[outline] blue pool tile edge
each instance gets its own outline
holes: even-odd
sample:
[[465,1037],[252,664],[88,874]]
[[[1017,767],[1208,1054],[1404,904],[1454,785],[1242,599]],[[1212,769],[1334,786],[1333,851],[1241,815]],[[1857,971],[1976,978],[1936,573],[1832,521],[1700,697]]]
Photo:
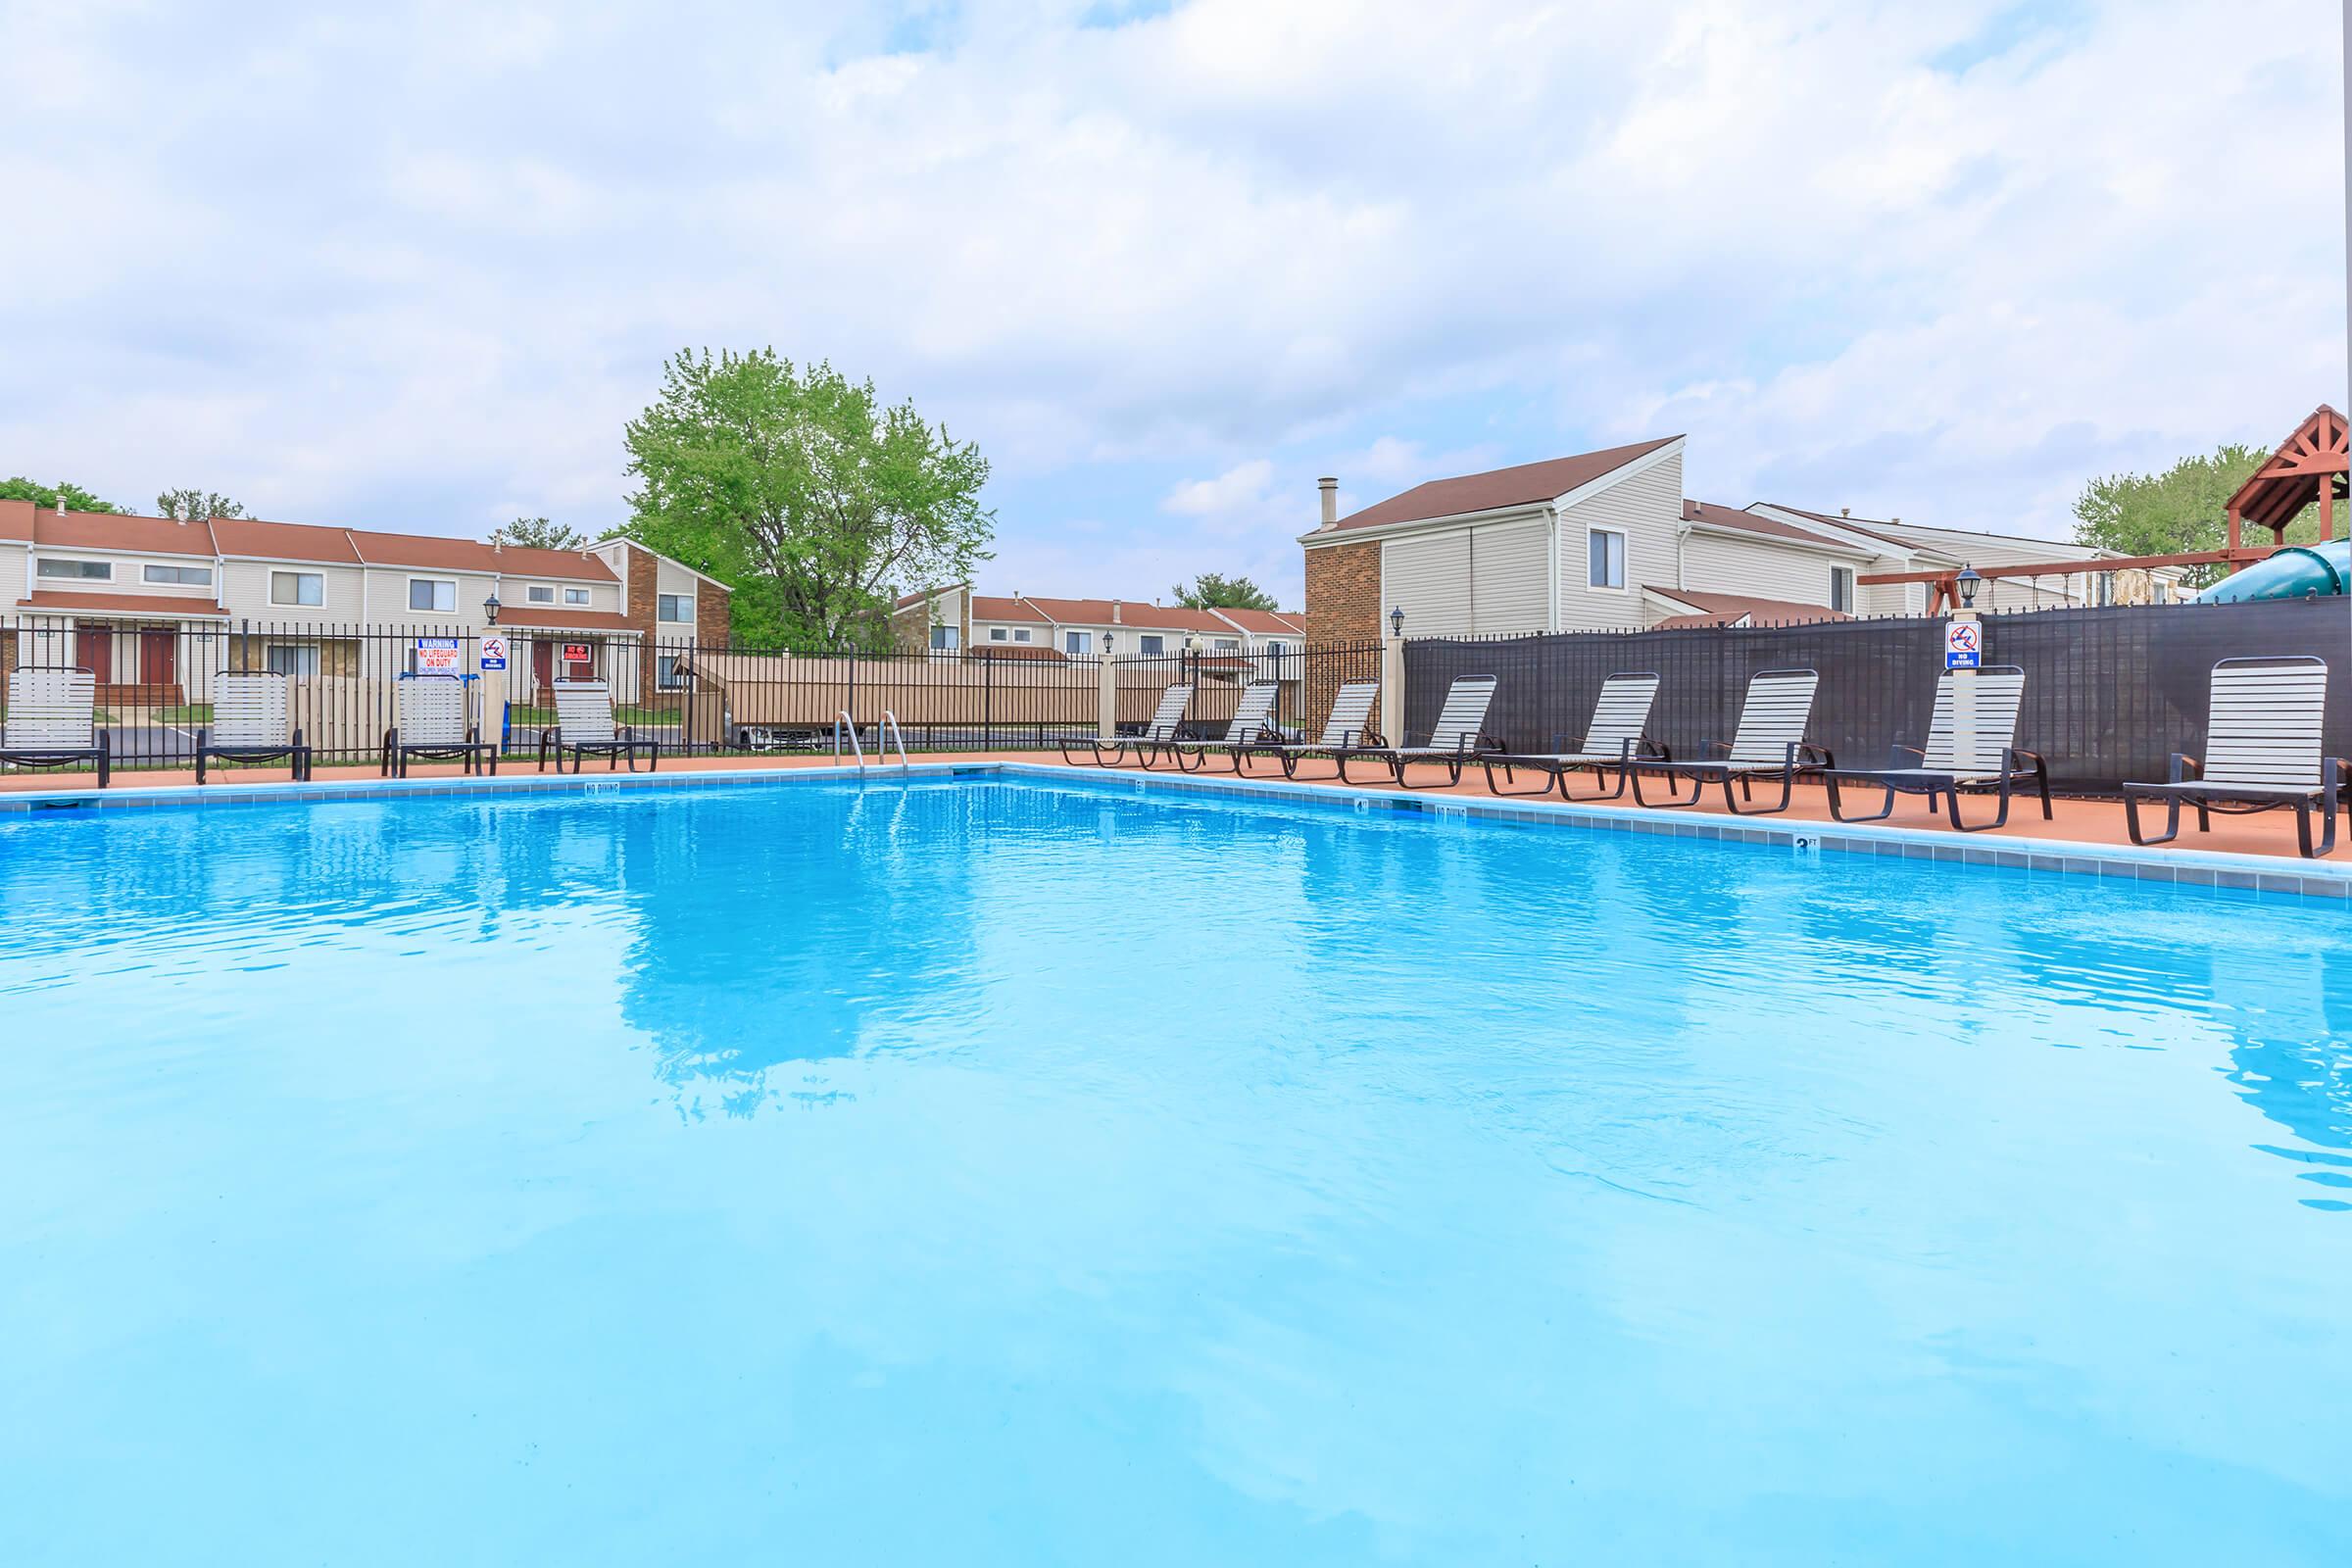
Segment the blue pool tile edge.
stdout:
[[688,788],[814,781],[1019,776],[1088,789],[1181,792],[1234,798],[1317,803],[1437,819],[1563,824],[1597,830],[1785,846],[1792,852],[1901,857],[2069,875],[2294,895],[2337,901],[2352,909],[2352,864],[2304,861],[2187,849],[2156,853],[2132,848],[2021,838],[1954,843],[1950,834],[1896,827],[1780,821],[1685,810],[1669,813],[1633,807],[1372,791],[1317,782],[1079,769],[1049,763],[991,760],[860,768],[853,764],[648,773],[517,774],[453,778],[69,790],[0,795],[0,816],[62,810],[113,811],[186,806],[224,807],[302,801],[336,802],[511,794],[599,793],[635,788]]

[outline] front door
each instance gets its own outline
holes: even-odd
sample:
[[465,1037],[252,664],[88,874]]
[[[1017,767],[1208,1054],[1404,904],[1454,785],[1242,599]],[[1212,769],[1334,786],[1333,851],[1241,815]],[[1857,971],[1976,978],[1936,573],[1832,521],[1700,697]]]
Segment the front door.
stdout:
[[554,645],[544,640],[536,640],[531,644],[532,652],[531,662],[535,694],[543,697],[552,692]]
[[112,683],[112,660],[113,628],[105,623],[76,623],[76,662],[91,671],[100,685]]
[[145,630],[140,633],[140,683],[151,685],[170,685],[175,680],[175,663],[176,634],[169,630]]

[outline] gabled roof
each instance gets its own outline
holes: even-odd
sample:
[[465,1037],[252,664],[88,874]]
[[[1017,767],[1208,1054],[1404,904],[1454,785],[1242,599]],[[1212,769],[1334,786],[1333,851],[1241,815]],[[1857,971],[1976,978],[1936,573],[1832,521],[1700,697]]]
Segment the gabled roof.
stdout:
[[53,510],[33,508],[30,538],[37,547],[56,549],[84,549],[211,559],[215,554],[214,540],[206,523],[121,514],[70,513],[61,515]]
[[1644,592],[1663,602],[1689,607],[1688,612],[1663,618],[1651,629],[1674,629],[1697,626],[1732,626],[1825,620],[1851,620],[1854,616],[1823,606],[1748,596],[1644,585]]
[[1237,628],[1253,635],[1304,634],[1303,617],[1289,612],[1225,607],[1211,612],[1230,622]]
[[436,536],[344,529],[361,560],[371,565],[388,565],[487,575],[551,578],[609,583],[618,580],[602,560],[585,552],[537,549]]
[[220,555],[230,557],[352,565],[361,562],[345,529],[331,527],[286,523],[248,518],[215,518],[212,530]]
[[1772,510],[1810,519],[1833,528],[1842,529],[1886,543],[1905,550],[1912,548],[1911,543],[1887,530],[1899,525],[1874,519],[1860,519],[1842,514],[1835,515],[1778,503],[1757,503],[1758,506],[1769,506]]
[[1825,531],[1803,527],[1752,512],[1686,499],[1683,504],[1683,516],[1685,520],[1822,547],[1850,550],[1859,548]]
[[[1146,601],[972,595],[969,601],[970,614],[975,621],[1090,626],[1114,626],[1155,631],[1186,631],[1216,635],[1230,634],[1243,628],[1222,617],[1226,612],[1156,606]],[[1273,629],[1289,632],[1297,627],[1286,623]]]
[[2229,501],[2228,508],[2249,523],[2280,530],[2321,497],[2323,484],[2335,486],[2338,495],[2345,493],[2346,482],[2334,479],[2352,467],[2352,434],[2342,414],[2323,403],[2255,470]]
[[1671,436],[1645,442],[1427,482],[1337,520],[1328,531],[1346,531],[1550,502],[1683,438]]
[[0,503],[0,537],[30,541],[37,549],[76,549],[207,559],[218,557],[353,565],[369,564],[605,583],[617,581],[606,563],[584,552],[496,546],[479,540],[225,517],[194,522],[127,514],[58,513],[23,502]]

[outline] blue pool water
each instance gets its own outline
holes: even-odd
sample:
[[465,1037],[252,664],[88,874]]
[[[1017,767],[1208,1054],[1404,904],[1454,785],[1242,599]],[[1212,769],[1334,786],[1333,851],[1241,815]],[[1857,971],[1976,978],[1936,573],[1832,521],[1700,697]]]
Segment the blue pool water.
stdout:
[[2352,919],[2328,905],[1723,845],[1004,780],[46,815],[0,829],[0,1562],[24,1563],[2345,1563],[2352,1551]]

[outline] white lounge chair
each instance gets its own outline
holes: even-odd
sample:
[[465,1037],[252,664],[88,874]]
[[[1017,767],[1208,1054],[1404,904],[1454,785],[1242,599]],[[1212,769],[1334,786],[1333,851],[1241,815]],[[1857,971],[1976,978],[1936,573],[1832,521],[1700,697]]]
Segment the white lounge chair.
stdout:
[[551,753],[560,772],[565,753],[571,756],[575,774],[580,771],[587,754],[607,755],[611,770],[624,762],[633,773],[636,756],[641,750],[648,759],[649,771],[658,770],[658,741],[636,738],[633,726],[616,726],[609,682],[603,679],[554,681],[558,723],[541,734],[537,769],[545,772]]
[[[2005,825],[2013,791],[2021,785],[2037,790],[2045,821],[2052,816],[2046,762],[2041,756],[2014,745],[2025,686],[2025,671],[2017,665],[1986,666],[1975,674],[1975,749],[1961,756],[1957,738],[1954,674],[1947,671],[1938,681],[1924,748],[1893,747],[1887,766],[1877,769],[1824,769],[1832,816],[1838,821],[1876,821],[1891,814],[1897,793],[1924,794],[1931,812],[1942,797],[1951,826],[1960,831],[1977,831]],[[1847,816],[1842,809],[1840,784],[1862,783],[1885,790],[1883,808],[1868,815]],[[1957,802],[1962,791],[1998,791],[1999,808],[1990,822],[1965,823]]]
[[486,765],[490,775],[497,771],[498,745],[481,741],[478,728],[468,721],[466,680],[455,675],[402,675],[396,683],[398,722],[385,736],[381,768],[384,774],[406,778],[410,758],[462,759],[468,774]]
[[1348,782],[1347,765],[1350,759],[1376,760],[1390,766],[1395,782],[1403,787],[1437,787],[1433,785],[1409,785],[1405,774],[1409,763],[1436,762],[1447,767],[1447,784],[1457,784],[1466,765],[1497,748],[1482,728],[1498,681],[1492,675],[1459,677],[1452,682],[1427,743],[1416,745],[1345,747],[1337,754],[1341,779]]
[[[1124,760],[1131,750],[1142,766],[1149,768],[1159,752],[1176,739],[1195,690],[1191,683],[1175,683],[1165,688],[1155,710],[1141,736],[1104,741],[1098,737],[1088,740],[1094,761],[1101,766]],[[1079,760],[1072,754],[1072,744],[1065,740],[1060,747],[1065,763]]]
[[[2289,807],[2296,812],[2299,852],[2306,858],[2328,855],[2335,845],[2337,801],[2352,784],[2352,763],[2322,754],[2328,664],[2318,657],[2255,657],[2222,660],[2212,669],[2206,754],[2202,759],[2175,753],[2167,783],[2126,782],[2122,786],[2130,836],[2135,845],[2163,844],[2178,837],[2181,805],[2193,807],[2200,832],[2210,831],[2210,812],[2240,814]],[[2162,800],[2167,808],[2166,831],[2159,836],[2143,836],[2137,811],[2141,798]],[[2315,846],[2312,817],[2316,810],[2323,830]]]
[[1333,705],[1318,740],[1311,742],[1263,742],[1243,748],[1235,757],[1236,771],[1244,771],[1243,761],[1250,756],[1273,756],[1278,761],[1286,777],[1296,778],[1296,768],[1301,760],[1319,757],[1337,760],[1343,752],[1379,742],[1370,720],[1379,690],[1379,681],[1344,682],[1335,693]]
[[1252,682],[1244,688],[1237,701],[1235,713],[1222,737],[1212,740],[1172,739],[1162,748],[1171,754],[1181,769],[1203,769],[1211,756],[1228,756],[1237,774],[1240,770],[1239,754],[1244,747],[1263,740],[1272,725],[1280,688],[1276,681]]
[[295,781],[311,777],[312,751],[300,729],[289,730],[288,678],[281,673],[256,671],[222,671],[214,677],[212,723],[197,730],[196,762],[198,785],[206,783],[210,760],[256,761],[288,760]]
[[[1709,782],[1720,783],[1727,810],[1749,815],[1734,798],[1732,785],[1739,784],[1740,800],[1752,800],[1752,781],[1777,776],[1782,785],[1780,801],[1759,810],[1783,811],[1790,803],[1794,778],[1801,772],[1835,766],[1830,753],[1806,740],[1819,675],[1813,669],[1771,669],[1758,672],[1749,683],[1735,738],[1728,746],[1719,741],[1706,741],[1704,747],[1722,752],[1720,757],[1687,761],[1657,760],[1635,762],[1633,784],[1635,799],[1640,805],[1681,808],[1695,805]],[[1642,776],[1691,780],[1690,796],[1651,801],[1642,794]]]
[[0,763],[27,766],[60,766],[95,763],[98,788],[108,787],[111,768],[111,736],[95,722],[96,679],[88,668],[17,668],[8,676],[6,719],[0,721]]
[[[1490,792],[1498,795],[1543,795],[1556,784],[1563,799],[1610,800],[1622,798],[1628,789],[1633,763],[1645,757],[1671,760],[1668,750],[1649,741],[1645,729],[1661,677],[1652,672],[1619,672],[1605,678],[1585,734],[1572,750],[1560,736],[1551,754],[1503,754],[1484,759]],[[1588,768],[1602,782],[1613,767],[1618,775],[1614,791],[1581,798],[1570,795],[1567,783],[1569,773]],[[1547,774],[1544,784],[1532,791],[1508,790],[1495,783],[1494,772],[1499,765],[1505,783],[1515,782],[1514,770],[1523,768]]]

